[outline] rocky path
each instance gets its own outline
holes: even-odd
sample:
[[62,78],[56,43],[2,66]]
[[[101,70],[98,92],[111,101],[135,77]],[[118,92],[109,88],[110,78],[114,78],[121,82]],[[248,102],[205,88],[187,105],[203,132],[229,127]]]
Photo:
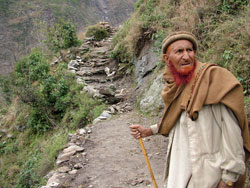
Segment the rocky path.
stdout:
[[[77,130],[75,134],[68,135],[69,142],[60,153],[56,161],[56,168],[46,176],[48,180],[46,185],[41,188],[50,188],[54,187],[61,188],[122,188],[139,187],[137,188],[153,187],[150,175],[147,168],[145,160],[138,141],[133,138],[130,134],[129,129],[130,124],[140,123],[148,126],[157,122],[158,120],[151,117],[144,117],[133,110],[133,103],[131,97],[135,95],[129,86],[128,81],[121,81],[119,66],[109,58],[110,54],[112,37],[115,30],[105,23],[102,25],[110,34],[109,38],[98,42],[93,40],[93,38],[85,38],[81,47],[77,50],[75,58],[71,58],[67,68],[76,75],[76,81],[80,84],[84,84],[84,91],[94,98],[98,98],[105,101],[109,107],[99,117],[94,120],[92,124],[82,129]],[[167,143],[166,137],[156,136],[143,140],[157,181],[161,188],[161,175],[163,171],[165,154],[165,150]],[[71,57],[70,53],[66,56]]]
[[[139,115],[134,112],[130,112],[116,117],[109,121],[100,123],[93,127],[93,133],[90,138],[90,146],[87,153],[87,158],[90,158],[89,162],[83,170],[84,176],[90,180],[87,183],[87,187],[91,187],[102,188],[106,187],[111,188],[141,187],[152,187],[150,175],[147,169],[143,154],[139,145],[139,142],[130,136],[128,125],[137,120],[144,124],[149,123],[149,119],[140,119]],[[160,175],[163,170],[164,158],[165,154],[164,146],[166,146],[166,142],[164,142],[163,137],[156,137],[144,140],[145,146],[147,148],[150,159],[157,181],[160,182]],[[76,187],[82,184],[82,177],[80,174],[76,179]]]
[[[138,141],[131,137],[129,131],[129,124],[134,123],[139,123],[148,125],[156,121],[156,119],[144,117],[134,111],[118,115],[109,120],[103,121],[80,130],[75,135],[70,135],[70,140],[68,145],[65,149],[59,156],[57,160],[58,167],[57,170],[52,173],[47,185],[42,188],[55,187],[84,188],[126,188],[135,187],[142,188],[149,187],[154,188]],[[154,136],[150,138],[144,139],[144,143],[159,187],[162,187],[161,180],[161,175],[163,171],[165,154],[165,150],[167,143],[167,139],[161,136]],[[71,150],[74,146],[76,149]]]
[[105,39],[101,41],[95,41],[94,37],[85,38],[81,47],[75,52],[76,58],[71,60],[68,65],[68,70],[76,75],[77,83],[84,84],[84,89],[90,96],[95,98],[104,99],[107,103],[112,104],[120,102],[124,98],[125,94],[122,89],[123,89],[119,84],[119,82],[115,82],[122,76],[118,73],[119,69],[118,63],[111,59],[110,60],[111,47],[113,35],[116,30],[108,25],[107,23],[103,23],[103,27],[106,29],[109,34],[109,38]]
[[[56,168],[46,176],[48,180],[46,185],[40,188],[134,188],[143,188],[147,187],[152,188],[154,187],[144,159],[144,156],[141,150],[139,142],[130,136],[129,125],[139,123],[148,126],[158,122],[158,118],[147,117],[137,113],[133,108],[133,102],[136,95],[129,85],[127,81],[121,81],[119,66],[109,58],[111,42],[114,31],[109,25],[103,25],[110,33],[110,38],[99,42],[95,41],[91,38],[87,38],[83,41],[83,45],[78,49],[78,53],[75,59],[71,59],[68,65],[68,70],[76,74],[77,83],[84,84],[84,91],[94,98],[98,98],[105,101],[109,107],[99,117],[94,120],[92,124],[82,129],[77,130],[75,134],[68,134],[69,142],[60,153],[56,161]],[[148,153],[149,159],[159,188],[162,188],[161,175],[163,174],[167,143],[167,138],[160,136],[154,136],[144,139],[144,144]]]

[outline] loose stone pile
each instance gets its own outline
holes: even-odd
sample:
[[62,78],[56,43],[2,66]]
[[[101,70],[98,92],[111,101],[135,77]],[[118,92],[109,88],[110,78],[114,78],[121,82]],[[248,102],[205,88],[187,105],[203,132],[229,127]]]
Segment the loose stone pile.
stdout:
[[56,163],[58,167],[56,170],[50,172],[46,177],[48,180],[46,185],[41,187],[42,188],[63,187],[63,179],[70,176],[73,176],[78,173],[78,170],[82,169],[86,163],[88,159],[86,158],[86,154],[85,150],[84,145],[88,137],[91,132],[91,128],[89,127],[85,129],[80,129],[74,134],[69,134],[68,137],[69,141],[67,145],[57,158]]

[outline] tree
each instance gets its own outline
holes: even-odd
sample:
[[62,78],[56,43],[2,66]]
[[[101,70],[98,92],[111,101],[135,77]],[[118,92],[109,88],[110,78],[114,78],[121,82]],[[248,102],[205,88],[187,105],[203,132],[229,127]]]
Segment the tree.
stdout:
[[47,38],[46,43],[49,49],[55,52],[61,51],[62,49],[66,49],[74,46],[78,46],[80,42],[77,38],[76,32],[76,28],[69,22],[71,21],[65,21],[61,19],[60,18],[59,22],[50,27],[48,27],[47,32]]

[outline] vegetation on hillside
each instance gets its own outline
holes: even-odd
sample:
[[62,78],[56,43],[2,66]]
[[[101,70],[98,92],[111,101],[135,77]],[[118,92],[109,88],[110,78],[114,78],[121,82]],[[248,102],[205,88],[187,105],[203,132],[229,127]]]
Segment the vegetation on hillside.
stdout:
[[[54,165],[55,157],[67,141],[68,133],[86,125],[101,113],[106,105],[90,98],[82,90],[83,86],[75,83],[74,75],[67,71],[67,62],[61,62],[52,69],[47,62],[52,61],[39,49],[34,49],[31,53],[18,61],[12,74],[0,78],[0,87],[7,104],[0,109],[2,127],[13,136],[1,138],[0,147],[0,164],[1,168],[0,177],[0,186],[5,187],[14,187],[18,188],[39,187],[43,182],[42,178]],[[113,40],[113,51],[111,57],[122,63],[123,67],[131,63],[136,58],[144,44],[148,40],[154,40],[154,50],[160,57],[161,49],[161,42],[167,34],[173,31],[184,30],[193,32],[200,41],[198,55],[200,61],[216,63],[231,70],[244,87],[246,107],[250,106],[249,96],[250,92],[249,79],[250,66],[249,62],[250,56],[249,32],[250,28],[249,18],[250,14],[249,0],[208,0],[193,1],[179,0],[138,0],[135,6],[135,12],[131,18],[125,22]],[[54,53],[77,45],[76,29],[67,21],[53,26],[49,29],[47,41],[48,46]],[[29,10],[36,10],[36,6],[34,2],[8,0],[0,0],[0,15],[11,9],[10,17],[17,13],[17,2],[28,9],[18,12],[18,17],[10,21],[15,31],[19,31],[16,36],[18,40],[25,36],[25,31],[34,23],[29,21]],[[67,3],[79,5],[80,1],[57,0],[42,2],[47,4],[50,11],[61,17],[61,9],[74,18],[72,10],[65,8]],[[107,35],[98,26],[88,29],[87,35],[99,40]],[[39,20],[42,13],[37,9],[36,16]]]
[[[68,133],[85,126],[89,123],[101,113],[105,107],[103,103],[88,97],[86,93],[82,91],[83,85],[80,85],[75,82],[75,76],[71,72],[67,71],[67,62],[62,61],[57,65],[52,68],[48,65],[49,60],[40,49],[34,49],[31,53],[18,61],[12,74],[0,78],[0,86],[7,105],[1,108],[1,131],[4,129],[9,135],[1,136],[0,149],[0,164],[1,168],[0,177],[0,187],[7,187],[23,188],[38,187],[43,183],[43,178],[54,166],[55,158],[67,141]],[[68,48],[74,47],[78,40],[76,37],[76,31],[70,22],[61,22],[55,26],[56,30],[50,30],[49,36],[52,36],[50,47],[56,51]],[[59,45],[53,41],[53,36],[59,36]]]
[[59,19],[59,21],[52,26],[48,27],[47,30],[47,35],[45,43],[46,43],[49,49],[55,52],[57,52],[64,49],[68,49],[70,47],[77,46],[81,43],[80,42],[77,38],[76,32],[76,28],[69,22],[71,21],[64,21],[63,19]]
[[114,49],[112,53],[112,57],[117,60],[124,63],[130,63],[138,54],[145,41],[145,37],[149,35],[148,40],[154,40],[155,52],[160,56],[162,40],[172,31],[186,30],[195,34],[199,40],[199,45],[198,58],[204,62],[212,62],[220,65],[230,70],[238,79],[242,84],[246,95],[250,95],[250,78],[249,74],[250,70],[250,66],[249,62],[250,56],[249,32],[250,28],[249,18],[250,14],[249,0],[223,0],[219,1],[215,0],[210,1],[206,0],[196,1],[177,0],[179,1],[167,0],[138,0],[135,6],[135,12],[129,20],[123,24],[122,28],[118,32],[113,40],[113,45]]
[[2,44],[0,47],[0,59],[1,65],[0,74],[5,74],[11,71],[20,56],[29,54],[31,50],[35,47],[46,49],[46,46],[42,43],[46,38],[46,34],[47,26],[53,26],[59,19],[68,20],[76,26],[77,31],[81,31],[88,26],[105,20],[110,22],[111,25],[115,25],[119,24],[128,17],[133,8],[133,4],[135,0],[111,0],[107,1],[99,0],[92,1],[88,0],[34,0],[30,1],[20,0],[0,0],[0,22],[1,30],[0,43]]
[[89,27],[88,28],[86,32],[86,36],[88,37],[92,37],[95,39],[93,40],[101,41],[103,39],[107,38],[109,34],[105,29],[105,28],[100,25],[101,24],[97,24]]

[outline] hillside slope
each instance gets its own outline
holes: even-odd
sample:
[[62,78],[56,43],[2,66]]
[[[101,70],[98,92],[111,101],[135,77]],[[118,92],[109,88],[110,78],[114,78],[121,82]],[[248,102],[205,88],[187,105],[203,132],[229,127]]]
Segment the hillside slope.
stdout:
[[[125,63],[134,63],[136,67],[142,63],[142,59],[146,57],[146,53],[142,52],[145,45],[150,45],[152,50],[157,58],[154,68],[161,69],[163,65],[160,58],[161,47],[161,43],[165,36],[174,31],[186,30],[195,34],[199,41],[198,58],[200,61],[214,63],[224,67],[231,71],[238,79],[242,84],[246,95],[250,95],[250,78],[249,74],[250,70],[250,42],[249,44],[250,36],[249,32],[250,28],[249,18],[250,14],[250,8],[249,1],[245,0],[234,1],[226,0],[221,1],[213,0],[206,0],[192,1],[180,0],[176,1],[170,0],[149,0],[145,1],[141,0],[136,3],[136,8],[135,12],[128,21],[124,23],[122,28],[114,38],[113,43],[114,48],[113,53],[113,57],[118,60]],[[147,58],[144,64],[150,64],[151,59]],[[137,78],[139,75],[137,71]]]
[[[2,109],[1,124],[0,153],[1,157],[0,164],[4,167],[0,175],[0,182],[4,185],[45,185],[47,180],[40,177],[49,178],[52,173],[45,176],[51,169],[60,169],[61,177],[66,176],[65,187],[94,187],[98,188],[111,187],[141,187],[152,186],[143,157],[138,144],[129,134],[128,123],[140,123],[148,125],[158,121],[158,117],[143,116],[135,112],[123,113],[124,109],[131,110],[139,110],[148,114],[160,114],[163,104],[161,100],[160,93],[163,86],[162,76],[163,66],[160,56],[161,48],[161,42],[166,35],[173,31],[184,30],[193,32],[200,41],[198,57],[201,61],[216,63],[232,71],[242,84],[244,88],[246,109],[250,118],[250,89],[249,80],[250,66],[249,61],[250,55],[249,32],[250,28],[249,19],[250,12],[249,1],[243,0],[236,1],[226,0],[221,1],[211,0],[188,1],[184,0],[138,0],[135,5],[136,9],[130,19],[123,24],[112,41],[112,48],[110,48],[111,38],[98,42],[94,41],[90,38],[83,40],[93,46],[82,46],[78,54],[65,54],[72,58],[51,67],[51,72],[56,73],[61,68],[69,68],[81,87],[72,93],[82,94],[86,91],[94,97],[99,96],[104,97],[118,97],[123,96],[123,102],[118,105],[116,109],[121,113],[114,117],[107,121],[92,124],[87,126],[85,130],[81,129],[92,121],[104,106],[91,106],[92,101],[84,103],[89,100],[85,95],[72,96],[71,104],[67,104],[70,108],[60,122],[49,130],[45,130],[42,134],[30,133],[27,121],[31,113],[15,98],[8,110]],[[159,182],[163,162],[165,142],[161,137],[156,137],[145,140],[156,177]],[[63,82],[59,83],[52,82],[49,86],[57,86],[45,97],[54,97]],[[68,149],[72,144],[80,146],[79,151],[65,154],[62,149]],[[67,161],[56,166],[56,159],[60,159],[63,155]],[[115,72],[113,76],[109,78],[105,70],[109,73]],[[114,91],[113,80],[117,85],[118,90]],[[73,65],[69,64],[70,60],[79,62]],[[101,88],[101,84],[111,84],[107,87]],[[50,106],[47,111],[53,111],[54,106]],[[69,98],[63,98],[62,103]],[[33,122],[36,126],[36,123],[40,126],[39,122]],[[157,145],[158,141],[164,145]],[[114,111],[111,105],[110,112]],[[37,81],[32,86],[37,86]],[[99,120],[106,117],[100,116]],[[155,143],[158,148],[153,148]],[[74,85],[72,79],[70,85]],[[122,163],[124,160],[128,165]],[[111,175],[115,176],[114,181]],[[77,57],[81,53],[81,58]],[[127,173],[123,173],[124,168]],[[101,69],[96,68],[100,65]]]
[[13,68],[14,63],[18,60],[19,56],[28,54],[33,46],[42,46],[42,43],[45,38],[46,27],[60,18],[62,19],[69,20],[76,25],[78,31],[83,31],[86,27],[86,26],[94,24],[100,21],[107,21],[112,25],[118,25],[127,19],[133,10],[133,5],[136,0],[97,0],[93,1],[87,0],[76,0],[72,1],[64,0],[36,0],[32,1],[16,0],[0,0],[0,28],[1,32],[0,37],[0,74],[5,74]]

